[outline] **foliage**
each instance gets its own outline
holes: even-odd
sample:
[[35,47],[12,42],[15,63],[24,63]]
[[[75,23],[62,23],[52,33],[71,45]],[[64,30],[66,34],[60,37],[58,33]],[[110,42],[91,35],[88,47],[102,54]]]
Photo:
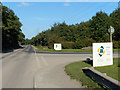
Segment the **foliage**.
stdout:
[[74,48],[74,42],[70,42],[66,41],[68,42],[62,42],[62,48],[65,49],[70,49]]
[[113,41],[113,47],[118,49],[119,47],[120,49],[120,41]]
[[80,24],[71,25],[67,25],[65,22],[65,21],[62,23],[57,23],[53,24],[53,26],[49,29],[40,33],[36,36],[34,37],[30,40],[32,45],[39,46],[39,45],[43,46],[47,46],[48,48],[53,49],[53,44],[56,43],[62,43],[62,48],[66,49],[70,48],[74,49],[78,49],[89,46],[92,46],[92,43],[99,42],[108,42],[110,41],[109,34],[108,30],[111,24],[115,29],[115,31],[113,35],[113,40],[116,48],[119,47],[120,47],[118,43],[119,43],[120,39],[120,26],[119,28],[120,20],[120,15],[118,15],[118,9],[117,9],[114,11],[108,16],[106,13],[101,11],[96,13],[96,15],[92,17],[93,18],[88,21],[79,23]]
[[109,16],[105,13],[104,13],[101,11],[95,14],[97,15],[92,17],[90,28],[91,26],[91,36],[94,40],[103,42],[106,41],[108,41],[104,39],[106,38],[109,38],[108,34],[107,36],[108,32],[108,28],[110,27],[110,20]]
[[110,14],[111,24],[114,28],[115,30],[115,32],[113,34],[113,39],[116,41],[120,41],[120,10],[119,13],[117,8],[113,13]]
[[85,47],[90,46],[95,42],[109,42],[109,35],[108,30],[111,24],[115,29],[115,31],[113,34],[114,48],[119,48],[120,46],[120,13],[120,9],[117,9],[110,14],[109,16],[104,12],[101,11],[96,13],[96,15],[92,17],[89,21],[83,22],[73,25],[67,25],[65,22],[65,21],[62,23],[56,23],[51,26],[51,28],[40,33],[36,36],[29,40],[30,39],[25,39],[25,35],[22,32],[21,28],[22,24],[19,20],[19,19],[12,10],[4,6],[2,6],[2,12],[0,12],[0,16],[2,13],[2,42],[3,49],[8,48],[17,48],[19,45],[19,43],[23,45],[26,44],[31,44],[37,46],[45,46],[49,48],[49,49],[53,49],[54,42],[55,43],[62,43],[62,48],[67,49],[79,49]]
[[19,47],[19,40],[21,42],[25,37],[25,36],[22,32],[21,28],[22,24],[19,20],[19,18],[14,14],[16,13],[12,12],[14,11],[4,6],[2,6],[2,49],[16,48]]

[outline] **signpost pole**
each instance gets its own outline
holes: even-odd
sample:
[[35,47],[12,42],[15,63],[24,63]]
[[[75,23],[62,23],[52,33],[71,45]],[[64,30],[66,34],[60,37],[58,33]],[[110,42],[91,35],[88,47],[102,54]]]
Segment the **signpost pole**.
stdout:
[[110,42],[112,42],[112,33],[110,33]]

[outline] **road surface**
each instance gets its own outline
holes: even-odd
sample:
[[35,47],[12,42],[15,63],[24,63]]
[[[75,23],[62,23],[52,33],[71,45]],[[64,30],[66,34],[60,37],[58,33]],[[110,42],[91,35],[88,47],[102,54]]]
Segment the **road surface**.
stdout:
[[6,57],[2,59],[2,87],[5,88],[33,88],[33,79],[34,73],[36,69],[35,60],[35,55],[32,47],[30,46],[29,46],[24,49],[15,53],[11,54],[11,55]]
[[18,50],[18,52],[10,54],[10,55],[3,58],[2,61],[2,87],[5,88],[42,88],[80,88],[82,87],[80,83],[81,82],[74,81],[76,80],[71,80],[69,76],[68,77],[64,71],[64,66],[69,63],[72,62],[82,60],[87,58],[85,57],[88,57],[92,55],[90,54],[84,54],[86,55],[80,54],[50,54],[36,53],[35,49],[32,46],[28,46],[22,49]]
[[69,79],[71,78],[67,75],[66,74],[64,70],[64,66],[69,63],[77,61],[85,60],[89,57],[93,55],[91,54],[56,54],[52,54],[36,53],[35,49],[31,46],[29,45],[24,48],[19,50],[16,52],[6,56],[2,59],[2,88],[83,88],[83,86],[81,86],[81,83],[75,80]]

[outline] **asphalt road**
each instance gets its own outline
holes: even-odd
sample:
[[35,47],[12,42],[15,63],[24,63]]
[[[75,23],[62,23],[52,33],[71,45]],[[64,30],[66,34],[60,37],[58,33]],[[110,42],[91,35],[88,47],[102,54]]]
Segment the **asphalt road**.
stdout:
[[88,57],[92,55],[90,54],[52,54],[36,53],[35,49],[31,46],[26,46],[25,48],[18,50],[18,52],[10,54],[10,55],[3,58],[2,61],[2,88],[39,88],[80,88],[82,87],[80,83],[81,82],[79,82],[75,80],[71,80],[69,76],[64,72],[64,66],[69,63],[72,62],[83,60],[84,60]]
[[44,53],[36,52],[34,48],[33,47],[29,45],[24,48],[19,50],[14,53],[11,54],[7,56],[2,59],[2,88],[83,88],[83,86],[81,86],[81,83],[75,80],[70,79],[70,78],[64,71],[64,66],[69,63],[77,61],[85,60],[91,56],[93,55],[91,54],[86,53],[88,54],[83,53],[77,54],[56,54]]
[[8,56],[3,59],[2,60],[2,87],[5,88],[33,88],[33,79],[34,73],[36,69],[35,59],[35,55],[32,47],[30,46],[26,47],[26,48],[22,50],[12,54],[9,56]]

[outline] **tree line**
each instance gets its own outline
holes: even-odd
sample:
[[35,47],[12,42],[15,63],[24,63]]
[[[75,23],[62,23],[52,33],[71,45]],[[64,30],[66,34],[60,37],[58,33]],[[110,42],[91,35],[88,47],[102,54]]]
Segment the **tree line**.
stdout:
[[19,20],[19,19],[15,14],[12,9],[7,8],[9,7],[3,6],[1,3],[0,8],[1,8],[0,13],[2,17],[1,20],[2,18],[2,27],[1,25],[2,29],[2,49],[5,50],[17,48],[20,46],[20,42],[22,42],[25,38],[25,36],[22,32],[21,28],[22,24]]
[[0,13],[2,21],[1,22],[0,27],[2,27],[2,48],[3,50],[8,49],[12,49],[17,48],[21,45],[20,44],[24,45],[25,44],[31,44],[37,46],[46,46],[51,49],[52,48],[54,43],[62,43],[62,47],[66,49],[72,48],[74,49],[78,49],[84,47],[90,46],[93,44],[91,43],[100,42],[109,42],[109,34],[108,30],[111,24],[115,29],[115,31],[113,34],[113,38],[114,48],[120,48],[120,10],[119,8],[115,10],[109,15],[108,15],[104,12],[101,11],[96,13],[96,15],[92,17],[89,21],[78,23],[80,24],[67,25],[65,22],[61,23],[55,23],[51,28],[40,33],[36,36],[29,40],[30,39],[26,39],[25,41],[25,36],[22,32],[21,28],[22,24],[19,20],[19,19],[12,10],[5,6],[1,5],[0,6]]
[[71,25],[67,25],[65,22],[61,23],[56,23],[49,29],[40,33],[36,36],[29,40],[24,41],[23,44],[31,44],[37,46],[46,46],[51,49],[53,49],[53,44],[56,43],[62,43],[62,47],[66,49],[71,49],[69,48],[75,49],[79,49],[83,47],[92,46],[92,43],[99,42],[110,42],[108,29],[112,26],[114,27],[115,31],[113,34],[113,40],[114,48],[120,48],[120,14],[119,9],[115,9],[110,15],[108,15],[104,12],[101,11],[96,13],[96,15],[92,17],[93,18],[88,21],[79,23],[80,24]]

